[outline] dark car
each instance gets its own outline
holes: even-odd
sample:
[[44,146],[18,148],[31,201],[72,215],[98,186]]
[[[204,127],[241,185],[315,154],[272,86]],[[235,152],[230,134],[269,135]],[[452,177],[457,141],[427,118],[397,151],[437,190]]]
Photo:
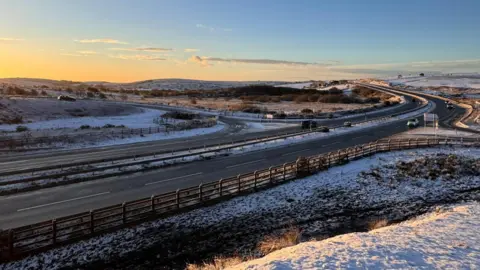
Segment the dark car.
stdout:
[[64,95],[61,95],[56,99],[60,100],[73,102],[77,100],[76,99],[72,97]]
[[447,109],[451,110],[454,109],[454,106],[450,103],[447,104]]
[[317,127],[317,122],[309,120],[310,121],[302,121],[302,129],[306,129],[315,128]]

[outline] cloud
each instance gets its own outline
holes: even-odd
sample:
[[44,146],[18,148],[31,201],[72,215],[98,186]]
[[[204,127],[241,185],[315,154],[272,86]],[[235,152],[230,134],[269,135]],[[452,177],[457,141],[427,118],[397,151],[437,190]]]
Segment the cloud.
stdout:
[[17,38],[3,37],[4,38],[0,38],[0,42],[13,42],[20,41],[24,41],[24,39]]
[[60,55],[65,56],[80,57],[85,55],[70,53],[61,53]]
[[98,53],[94,51],[77,51],[78,54],[85,55],[85,56],[90,55],[94,55]]
[[196,63],[201,65],[205,67],[210,66],[210,65],[207,61],[207,60],[203,58],[198,56],[193,55],[187,60],[190,62]]
[[230,28],[217,28],[210,26],[202,24],[196,24],[196,26],[197,28],[206,29],[212,32],[217,30],[226,32],[230,32],[233,30]]
[[187,48],[183,50],[185,51],[183,52],[188,52],[186,53],[191,52],[198,52],[199,50],[200,49]]
[[147,55],[109,55],[109,57],[118,59],[129,60],[133,60],[152,61],[159,61],[168,60],[164,58],[159,56]]
[[169,52],[174,50],[170,48],[148,47],[139,47],[137,48],[110,48],[110,50],[119,51],[129,51],[146,52]]
[[128,44],[127,42],[123,42],[118,40],[106,38],[102,39],[90,39],[74,40],[75,42],[82,43],[97,43],[114,44]]
[[189,60],[192,62],[198,63],[205,66],[210,62],[224,62],[233,63],[254,64],[277,65],[303,66],[309,66],[313,65],[318,66],[327,66],[332,64],[326,63],[315,63],[311,62],[291,61],[284,60],[264,59],[240,59],[228,58],[208,57],[192,56]]

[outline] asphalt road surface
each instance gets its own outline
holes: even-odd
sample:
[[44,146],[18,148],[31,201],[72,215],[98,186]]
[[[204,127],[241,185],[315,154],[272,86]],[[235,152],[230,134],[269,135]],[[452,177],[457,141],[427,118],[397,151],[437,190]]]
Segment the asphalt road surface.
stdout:
[[[276,148],[191,163],[145,173],[140,173],[123,177],[116,177],[53,188],[44,189],[32,192],[0,197],[0,228],[5,229],[72,214],[128,201],[187,187],[217,180],[260,169],[293,161],[299,156],[307,156],[319,154],[384,138],[407,130],[405,119],[395,122],[386,124],[381,126],[363,129],[346,134],[323,138],[280,148]],[[464,109],[447,110],[443,100],[428,98],[436,104],[435,112],[442,121],[450,121],[455,115],[464,113]],[[423,125],[422,119],[419,125]]]

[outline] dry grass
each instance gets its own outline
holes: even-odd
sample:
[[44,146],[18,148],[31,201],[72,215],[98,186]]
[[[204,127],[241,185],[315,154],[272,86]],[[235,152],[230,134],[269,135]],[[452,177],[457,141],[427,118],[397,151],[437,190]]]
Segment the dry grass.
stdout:
[[368,229],[369,231],[377,229],[384,227],[388,225],[388,220],[386,219],[376,219],[378,220],[374,220],[368,223]]
[[210,263],[206,263],[199,265],[195,264],[191,264],[187,265],[186,270],[219,270],[227,268],[233,266],[237,265],[243,262],[242,258],[238,257],[217,257]]
[[299,229],[294,227],[291,227],[284,233],[280,235],[268,236],[258,245],[258,249],[262,254],[266,255],[277,250],[284,249],[282,248],[293,246],[299,243],[301,237],[301,233]]

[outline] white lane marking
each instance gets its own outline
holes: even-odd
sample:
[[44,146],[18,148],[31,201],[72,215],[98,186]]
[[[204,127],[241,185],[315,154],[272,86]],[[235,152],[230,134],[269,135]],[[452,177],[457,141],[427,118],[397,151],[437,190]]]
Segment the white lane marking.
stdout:
[[307,151],[312,149],[304,149],[302,150],[297,151],[293,152],[280,155],[282,156],[286,156],[302,152]]
[[231,168],[240,166],[249,164],[254,163],[256,162],[266,160],[264,159],[260,159],[258,160],[252,161],[239,164],[228,166],[225,168]]
[[103,195],[111,193],[110,192],[109,190],[108,192],[104,192],[96,194],[89,195],[81,197],[74,198],[61,201],[54,202],[40,205],[29,207],[21,209],[18,209],[17,212],[19,212],[34,209],[49,206],[63,203],[68,202],[84,199],[94,197]]
[[322,146],[324,147],[337,144],[341,142],[338,141],[336,142],[324,145]]
[[188,175],[181,176],[168,179],[158,181],[154,182],[146,183],[145,186],[161,183],[170,181],[174,180],[188,177],[193,176],[199,175],[203,173],[201,172],[197,173]]

